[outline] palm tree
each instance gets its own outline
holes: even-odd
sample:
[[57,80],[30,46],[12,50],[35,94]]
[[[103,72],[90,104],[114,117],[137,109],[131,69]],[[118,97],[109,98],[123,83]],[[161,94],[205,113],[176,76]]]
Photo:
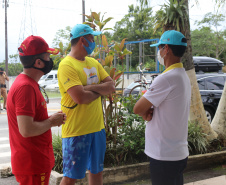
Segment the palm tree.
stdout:
[[219,104],[216,112],[212,122],[211,125],[214,131],[218,134],[218,138],[224,140],[226,140],[226,84],[225,82],[224,88]]
[[149,5],[149,0],[138,0],[136,1],[140,2],[141,6],[141,8],[142,8]]

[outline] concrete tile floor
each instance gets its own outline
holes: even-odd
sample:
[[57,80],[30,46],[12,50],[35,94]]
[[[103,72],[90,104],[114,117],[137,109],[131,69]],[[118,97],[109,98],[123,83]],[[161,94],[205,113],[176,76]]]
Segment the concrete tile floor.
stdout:
[[224,175],[222,176],[216,177],[204,180],[193,182],[185,184],[186,185],[226,185],[226,176]]

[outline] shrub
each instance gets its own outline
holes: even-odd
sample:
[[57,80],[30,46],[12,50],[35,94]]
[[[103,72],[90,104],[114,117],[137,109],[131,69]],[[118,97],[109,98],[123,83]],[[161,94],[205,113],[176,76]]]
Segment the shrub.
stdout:
[[56,134],[53,134],[52,138],[53,136],[53,138],[52,142],[54,154],[55,160],[55,165],[53,169],[54,170],[60,173],[63,173],[63,161],[62,146],[62,139],[60,134],[59,136],[59,132],[56,136]]
[[208,141],[206,137],[206,134],[202,132],[202,130],[200,126],[197,122],[190,122],[189,120],[188,125],[188,146],[190,155],[201,154],[206,153],[209,145]]
[[120,109],[120,113],[119,113],[122,118],[120,124],[120,125],[117,130],[117,140],[115,145],[111,139],[110,137],[108,141],[107,142],[107,147],[105,161],[105,165],[108,166],[112,166],[136,163],[139,162],[147,161],[148,157],[144,154],[145,140],[145,122],[140,116],[133,114],[133,108],[135,104],[140,97],[136,97],[132,96],[129,97],[123,97],[120,99],[120,103],[124,106]]

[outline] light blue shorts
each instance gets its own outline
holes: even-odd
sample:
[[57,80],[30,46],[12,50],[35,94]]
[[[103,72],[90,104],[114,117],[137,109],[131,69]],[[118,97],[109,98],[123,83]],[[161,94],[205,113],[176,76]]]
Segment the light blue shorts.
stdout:
[[106,148],[106,136],[105,129],[102,129],[101,131],[85,135],[67,138],[63,138],[62,140],[63,160],[63,176],[65,176],[74,179],[81,179],[85,177],[86,169],[90,170],[91,173],[96,174],[102,171],[103,171],[104,163],[104,159]]

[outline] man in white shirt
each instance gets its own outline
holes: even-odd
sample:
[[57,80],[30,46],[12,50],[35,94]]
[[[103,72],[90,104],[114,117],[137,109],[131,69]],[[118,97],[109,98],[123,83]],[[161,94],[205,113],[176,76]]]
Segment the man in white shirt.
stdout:
[[183,171],[186,167],[188,154],[189,155],[187,143],[188,127],[188,120],[190,107],[191,91],[190,81],[181,62],[181,58],[185,52],[187,44],[187,40],[183,34],[174,30],[170,30],[163,33],[158,43],[151,45],[159,48],[158,57],[160,64],[165,65],[166,70],[162,74],[158,76],[144,95],[134,106],[134,113],[142,116],[144,120],[148,121],[145,132],[145,152],[150,158],[150,169],[152,185],[183,185]]

